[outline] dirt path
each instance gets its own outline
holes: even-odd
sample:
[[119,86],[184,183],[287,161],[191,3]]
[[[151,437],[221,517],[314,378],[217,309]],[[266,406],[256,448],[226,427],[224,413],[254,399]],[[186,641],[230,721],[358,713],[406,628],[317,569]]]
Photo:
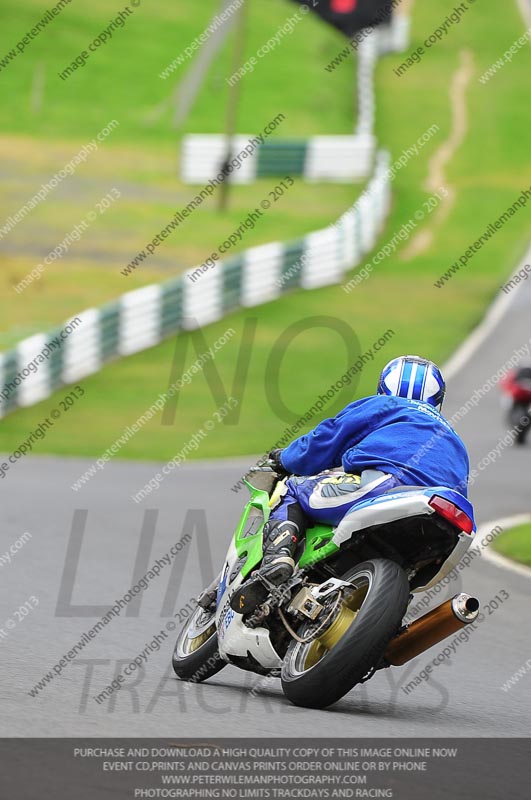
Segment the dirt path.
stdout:
[[448,193],[434,214],[430,227],[416,234],[402,254],[402,260],[409,260],[423,253],[431,246],[436,231],[447,217],[454,205],[457,193],[455,187],[448,183],[446,172],[447,167],[464,140],[469,128],[469,116],[466,97],[468,86],[474,73],[474,59],[471,51],[465,49],[460,52],[460,63],[451,80],[449,92],[452,123],[449,137],[436,152],[428,164],[428,174],[424,187],[430,194],[442,187],[446,188]]

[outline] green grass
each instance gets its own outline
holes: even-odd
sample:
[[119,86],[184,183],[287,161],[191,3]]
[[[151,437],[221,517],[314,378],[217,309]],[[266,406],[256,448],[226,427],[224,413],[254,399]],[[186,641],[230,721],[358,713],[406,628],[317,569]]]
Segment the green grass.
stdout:
[[[172,125],[173,111],[172,94],[192,62],[188,60],[164,81],[158,76],[207,26],[221,4],[216,0],[195,3],[154,0],[142,3],[106,44],[91,55],[85,66],[76,70],[65,82],[57,77],[110,23],[125,5],[96,0],[87,6],[73,0],[37,38],[0,73],[0,127],[7,132],[34,135],[37,124],[39,136],[52,140],[68,138],[90,139],[114,117],[121,126],[112,136],[114,143],[148,143],[175,148],[176,132]],[[243,80],[239,130],[253,132],[285,109],[284,136],[303,136],[322,133],[349,133],[352,129],[352,67],[346,66],[337,77],[343,92],[338,102],[331,102],[329,76],[321,67],[342,47],[342,35],[319,24],[318,20],[306,15],[269,55],[259,60],[257,68]],[[232,48],[224,47],[209,73],[206,84],[182,132],[218,132],[224,117]],[[295,5],[284,0],[268,0],[268,4],[252,4],[249,13],[246,59],[250,57],[298,11]],[[39,21],[50,4],[44,0],[4,1],[1,14],[2,58]],[[43,110],[37,117],[31,109],[30,99],[35,70],[40,63],[45,72]],[[17,113],[13,115],[13,98],[17,98]]]
[[531,567],[531,524],[526,524],[514,528],[504,533],[498,537],[493,544],[494,549],[504,556]]
[[[224,129],[232,35],[216,57],[192,112],[181,130],[173,126],[173,94],[192,62],[182,65],[165,81],[158,74],[203,31],[219,8],[219,0],[206,0],[192,9],[187,2],[141,4],[107,44],[91,55],[87,63],[63,82],[57,75],[115,18],[122,5],[110,6],[100,0],[85,7],[74,0],[0,74],[0,134],[3,193],[0,199],[0,224],[20,207],[112,119],[120,123],[89,158],[0,243],[5,260],[0,275],[3,310],[0,347],[7,348],[20,338],[51,326],[83,308],[112,300],[122,292],[170,277],[203,262],[277,183],[276,179],[261,180],[252,186],[233,187],[229,211],[220,215],[214,196],[133,275],[125,278],[119,272],[198,191],[181,183],[177,177],[181,135],[191,132],[220,132]],[[258,134],[269,121],[283,111],[286,117],[276,135],[291,138],[323,133],[350,133],[354,125],[353,92],[354,71],[350,64],[337,77],[334,91],[342,101],[330,103],[330,79],[321,66],[340,49],[341,36],[307,16],[282,39],[272,55],[261,59],[255,71],[242,79],[238,131]],[[297,238],[336,220],[357,197],[359,186],[306,186],[299,180],[286,197],[274,205],[235,251],[267,242]],[[90,227],[62,260],[47,268],[43,276],[18,297],[12,290],[87,214],[115,186],[122,197]],[[296,6],[283,0],[268,0],[267,7],[257,3],[250,8],[246,60],[298,12]],[[21,4],[8,0],[0,13],[2,59],[50,7],[46,0],[26,0]],[[44,74],[42,101],[37,108],[32,106],[33,88]]]
[[[404,77],[398,79],[392,71],[404,58],[400,55],[386,57],[377,67],[378,138],[397,157],[435,122],[442,129],[395,178],[391,217],[379,244],[389,240],[427,199],[424,185],[429,160],[447,137],[450,130],[448,84],[463,46],[473,50],[477,71],[468,92],[469,128],[464,143],[448,167],[448,181],[457,189],[456,202],[425,254],[403,261],[404,245],[375,268],[371,277],[348,295],[338,286],[310,292],[295,292],[275,303],[234,314],[204,331],[208,343],[212,343],[231,325],[238,333],[216,357],[216,368],[230,395],[246,318],[257,317],[257,333],[244,386],[235,386],[234,395],[241,398],[238,425],[217,424],[194,455],[201,458],[260,452],[275,442],[291,419],[311,407],[318,397],[347,367],[344,343],[327,329],[310,329],[291,342],[280,372],[280,393],[292,416],[281,415],[269,399],[275,384],[266,368],[280,334],[301,318],[330,315],[352,326],[365,352],[388,327],[396,331],[393,340],[364,368],[361,381],[326,407],[323,416],[336,412],[342,403],[374,391],[377,372],[388,359],[400,353],[419,351],[439,362],[444,361],[483,315],[486,306],[523,253],[529,237],[528,210],[521,210],[442,290],[432,285],[483,231],[531,182],[526,133],[531,124],[531,107],[526,93],[531,51],[524,50],[484,87],[476,79],[522,34],[523,26],[515,7],[509,5],[500,18],[495,0],[484,0]],[[176,342],[169,342],[114,364],[83,382],[86,394],[36,447],[34,451],[97,456],[167,388]],[[260,94],[252,98],[255,110],[263,105],[266,120],[278,112],[280,96],[303,123],[292,133],[344,132],[350,99],[351,68],[345,64],[329,75],[323,67],[341,46],[341,39],[312,21],[312,44],[317,31],[321,44],[295,61],[295,38],[284,43],[282,51],[267,60],[272,86],[276,86],[276,99],[260,72]],[[174,423],[168,428],[156,417],[120,452],[121,457],[170,459],[218,407],[204,373],[183,390]],[[3,450],[14,449],[66,391],[47,402],[15,413],[3,422]],[[415,4],[412,49],[416,48],[454,7],[447,2],[437,5]],[[194,25],[185,20],[171,49],[164,31],[159,70],[203,28],[194,12]],[[310,197],[323,215],[334,216],[320,187],[301,187],[300,226]],[[191,129],[215,130],[200,98]],[[208,231],[214,216],[197,212],[197,226]],[[75,292],[63,275],[57,274],[56,292]],[[81,293],[97,303],[87,270]],[[317,82],[318,112],[308,75],[320,77],[320,69],[326,82]],[[273,5],[285,17],[294,11],[289,3]],[[252,32],[256,42],[265,40],[263,27]],[[132,118],[127,124],[139,139],[140,128]],[[148,43],[144,65],[155,61]],[[144,80],[138,73],[141,58],[134,65],[136,83]],[[165,6],[165,15],[178,17],[178,11]],[[62,121],[67,130],[82,122]],[[185,366],[196,358],[189,349]],[[245,130],[250,121],[244,117],[239,130]],[[276,223],[270,237],[280,239]],[[306,91],[294,91],[302,79]],[[156,3],[150,17],[162,12]],[[292,218],[281,232],[292,230]],[[39,314],[46,304],[35,301]],[[252,103],[246,85],[244,98]],[[189,335],[180,338],[184,348]]]
[[[278,182],[274,178],[235,188],[228,211],[222,215],[217,212],[215,195],[186,220],[179,232],[166,239],[153,258],[143,264],[131,275],[125,277],[120,272],[173,217],[176,207],[185,206],[189,199],[182,198],[178,206],[156,202],[141,202],[126,195],[101,216],[70,249],[68,256],[47,267],[40,279],[33,282],[19,295],[13,289],[76,225],[106,192],[100,188],[85,193],[76,204],[63,199],[51,205],[45,202],[35,210],[31,225],[45,231],[42,255],[36,259],[21,254],[7,258],[0,276],[0,296],[6,301],[2,305],[2,332],[0,336],[0,348],[5,349],[24,337],[48,328],[84,308],[100,305],[127,291],[155,282],[162,281],[204,262],[260,203]],[[354,201],[361,188],[349,186],[307,186],[299,179],[263,216],[254,229],[246,231],[242,240],[229,255],[236,254],[246,248],[274,241],[287,241],[325,227],[337,219]],[[10,247],[26,247],[27,228],[21,223],[8,238]],[[87,253],[86,258],[78,255],[81,247]],[[116,179],[108,187],[122,185]],[[189,198],[196,193],[189,188]]]

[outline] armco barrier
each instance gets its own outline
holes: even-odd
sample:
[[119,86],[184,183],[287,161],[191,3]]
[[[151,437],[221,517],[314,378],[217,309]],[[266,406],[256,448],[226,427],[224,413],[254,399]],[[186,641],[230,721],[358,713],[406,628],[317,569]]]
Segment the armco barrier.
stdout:
[[293,288],[311,289],[340,282],[347,271],[358,264],[363,256],[373,248],[389,209],[390,197],[389,154],[383,151],[377,155],[374,173],[363,195],[334,225],[287,244],[273,243],[249,249],[238,255],[217,263],[193,281],[194,268],[181,277],[128,292],[115,301],[100,308],[90,308],[76,315],[82,320],[58,348],[54,348],[48,358],[38,365],[37,371],[28,373],[27,365],[39,356],[61,329],[35,335],[20,342],[14,350],[0,355],[0,417],[19,407],[32,405],[44,399],[61,386],[74,383],[98,371],[110,360],[144,350],[181,331],[193,329],[217,321],[233,310],[260,305],[277,298]]
[[[236,184],[248,184],[261,177],[286,175],[301,176],[308,182],[330,181],[339,182],[362,181],[370,175],[376,147],[374,132],[375,113],[374,70],[379,57],[389,52],[401,52],[408,48],[409,36],[409,17],[395,13],[392,24],[378,27],[363,39],[358,46],[357,91],[357,120],[355,133],[351,135],[329,136],[316,136],[305,139],[267,139],[257,147],[251,156],[242,161],[239,169],[231,173],[230,181]],[[220,174],[227,152],[227,138],[220,134],[191,134],[183,138],[181,153],[181,179],[187,184],[203,184]],[[234,154],[241,152],[253,136],[240,134],[232,138],[232,150]],[[340,64],[337,69],[348,68],[347,64]]]
[[[301,176],[308,182],[330,181],[337,182],[361,181],[369,176],[375,149],[375,139],[372,133],[360,132],[355,135],[319,136],[298,140],[279,139],[265,140],[263,144],[259,144],[253,154],[241,162],[241,166],[231,173],[230,181],[235,184],[249,184],[262,177],[287,175]],[[188,184],[204,184],[221,173],[226,154],[226,138],[222,135],[194,134],[183,137],[181,160],[181,180]],[[233,154],[240,153],[254,136],[239,135],[232,138]],[[366,101],[363,106],[370,110],[370,104]]]

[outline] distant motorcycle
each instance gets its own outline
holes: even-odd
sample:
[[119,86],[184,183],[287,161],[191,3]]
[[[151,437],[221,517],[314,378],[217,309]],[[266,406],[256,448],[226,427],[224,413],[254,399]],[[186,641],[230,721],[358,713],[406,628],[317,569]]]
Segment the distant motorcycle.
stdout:
[[524,444],[531,428],[531,367],[522,367],[509,373],[504,379],[501,384],[502,391],[510,398],[510,404],[508,416],[508,421],[511,428],[517,432],[515,443],[522,445]]
[[462,494],[444,487],[398,487],[370,499],[360,498],[337,527],[316,523],[309,528],[295,555],[297,567],[292,577],[280,587],[269,585],[269,597],[251,613],[244,616],[231,608],[230,600],[238,588],[262,562],[262,529],[286,482],[268,466],[254,468],[245,482],[251,494],[231,543],[216,591],[206,590],[178,636],[173,656],[173,668],[180,679],[197,683],[211,677],[228,664],[262,675],[281,678],[283,692],[294,705],[316,708],[326,708],[382,668],[401,665],[478,618],[479,600],[462,593],[406,626],[403,621],[413,594],[430,589],[455,568],[471,543],[475,529],[472,506]]

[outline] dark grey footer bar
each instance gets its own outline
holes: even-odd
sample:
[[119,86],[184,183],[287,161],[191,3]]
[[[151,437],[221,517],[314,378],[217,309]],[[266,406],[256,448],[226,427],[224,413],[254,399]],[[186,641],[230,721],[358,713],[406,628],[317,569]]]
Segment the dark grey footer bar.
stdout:
[[4,800],[98,800],[129,798],[145,800],[160,798],[301,798],[394,798],[398,800],[501,800],[527,800],[531,795],[531,739],[300,739],[188,739],[177,737],[173,739],[1,739],[0,797]]

